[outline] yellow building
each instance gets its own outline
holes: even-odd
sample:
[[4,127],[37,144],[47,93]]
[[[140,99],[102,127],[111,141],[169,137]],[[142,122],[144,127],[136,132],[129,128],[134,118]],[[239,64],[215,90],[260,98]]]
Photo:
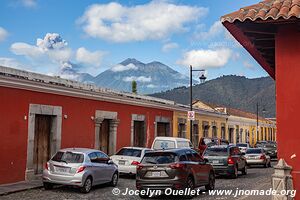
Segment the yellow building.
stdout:
[[[217,137],[221,138],[222,137],[226,138],[226,132],[227,128],[226,123],[228,115],[220,112],[206,105],[199,101],[196,106],[194,103],[195,119],[193,122],[193,138],[192,142],[193,142],[195,146],[198,146],[199,139],[202,137]],[[190,122],[187,117],[188,106],[186,111],[173,111],[173,137],[181,137],[190,139]]]

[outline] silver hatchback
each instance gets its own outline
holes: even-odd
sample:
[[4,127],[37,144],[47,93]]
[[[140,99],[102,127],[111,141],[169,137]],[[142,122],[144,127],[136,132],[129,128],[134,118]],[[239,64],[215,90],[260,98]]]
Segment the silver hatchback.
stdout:
[[108,156],[104,153],[98,150],[81,148],[70,148],[66,149],[63,149],[59,151],[47,162],[43,171],[43,184],[45,189],[52,189],[53,185],[58,184],[76,186],[80,188],[81,192],[87,193],[91,190],[92,186],[100,184],[109,183],[113,186],[116,186],[118,181],[118,168]]

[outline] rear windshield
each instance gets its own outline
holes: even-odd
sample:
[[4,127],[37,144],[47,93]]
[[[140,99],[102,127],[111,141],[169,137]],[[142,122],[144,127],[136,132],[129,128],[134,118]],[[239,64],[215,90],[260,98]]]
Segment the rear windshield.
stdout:
[[191,147],[191,144],[187,141],[178,141],[177,144],[178,148],[187,148]]
[[146,164],[166,164],[173,163],[179,160],[176,154],[175,153],[167,152],[156,152],[154,153],[146,153],[141,162],[141,163]]
[[205,154],[203,155],[208,156],[227,156],[228,154],[227,148],[208,148],[205,152]]
[[262,153],[262,150],[260,149],[248,149],[246,152],[246,154],[258,154]]
[[156,140],[153,147],[155,149],[166,149],[175,148],[175,142],[170,140]]
[[79,153],[67,152],[62,152],[60,151],[56,153],[52,159],[52,161],[60,162],[73,163],[82,163],[84,159],[84,155]]
[[236,143],[236,146],[241,147],[247,147],[247,144],[242,143],[238,143],[237,145]]
[[142,150],[137,149],[123,148],[117,152],[116,155],[130,156],[135,157],[141,157]]

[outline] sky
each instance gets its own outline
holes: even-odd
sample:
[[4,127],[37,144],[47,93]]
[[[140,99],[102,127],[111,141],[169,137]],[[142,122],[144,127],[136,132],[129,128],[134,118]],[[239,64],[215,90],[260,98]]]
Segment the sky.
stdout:
[[266,76],[268,75],[249,54],[233,38],[225,29],[220,22],[220,17],[237,10],[242,7],[258,3],[258,0],[192,0],[186,1],[180,0],[148,1],[144,0],[132,1],[104,1],[86,0],[82,1],[66,0],[1,0],[0,7],[0,65],[52,75],[58,75],[64,67],[76,66],[76,71],[89,73],[95,75],[115,66],[127,58],[134,58],[142,62],[147,63],[154,61],[159,61],[186,75],[189,73],[189,64],[198,69],[205,69],[208,80],[224,75],[234,74],[252,78]]

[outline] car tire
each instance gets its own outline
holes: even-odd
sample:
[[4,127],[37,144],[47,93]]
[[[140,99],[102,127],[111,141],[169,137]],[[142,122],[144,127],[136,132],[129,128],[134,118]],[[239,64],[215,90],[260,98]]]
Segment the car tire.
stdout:
[[118,174],[118,172],[115,172],[112,177],[110,184],[110,186],[116,187],[118,182],[118,177],[119,179]]
[[268,163],[267,161],[264,165],[264,168],[268,168]]
[[243,175],[247,175],[247,166],[246,163],[243,169],[242,168],[242,173]]
[[43,182],[43,186],[45,190],[49,190],[53,189],[53,184],[45,182]]
[[238,168],[235,164],[234,169],[234,171],[232,175],[231,174],[231,178],[236,179],[238,176]]
[[215,186],[215,177],[214,173],[211,172],[209,175],[209,181],[208,185],[205,185],[205,187],[206,191],[213,190],[214,190]]
[[[195,187],[195,185],[194,180],[190,175],[187,179],[186,186],[186,188],[190,188],[192,191]],[[193,195],[188,195],[186,196],[185,197],[185,198],[190,199],[194,198],[193,197]]]
[[84,186],[80,188],[80,191],[83,193],[89,193],[92,187],[92,177],[88,176],[90,177],[87,177],[83,185]]

